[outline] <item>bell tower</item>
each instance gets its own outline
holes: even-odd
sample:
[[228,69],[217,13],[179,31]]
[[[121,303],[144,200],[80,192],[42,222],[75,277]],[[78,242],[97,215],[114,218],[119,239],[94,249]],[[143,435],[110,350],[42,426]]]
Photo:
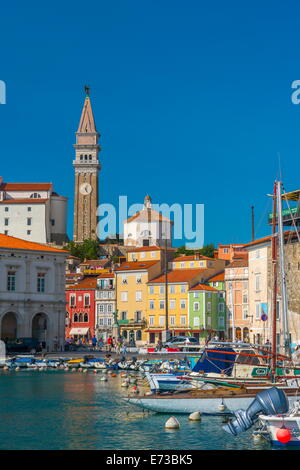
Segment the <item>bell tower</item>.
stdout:
[[97,239],[97,222],[98,194],[98,175],[101,167],[98,155],[101,149],[98,143],[100,135],[97,131],[93,114],[89,92],[89,87],[85,86],[86,95],[77,132],[76,131],[75,158],[72,165],[75,169],[75,187],[74,210],[74,225],[73,240],[76,242],[81,242],[87,239]]

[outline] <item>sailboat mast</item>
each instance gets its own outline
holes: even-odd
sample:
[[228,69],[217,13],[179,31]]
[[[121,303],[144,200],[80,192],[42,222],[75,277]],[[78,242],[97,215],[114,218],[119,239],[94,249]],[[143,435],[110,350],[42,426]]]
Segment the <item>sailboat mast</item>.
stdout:
[[283,331],[284,347],[286,355],[290,355],[289,327],[288,322],[288,315],[287,296],[286,279],[284,257],[284,238],[283,231],[282,208],[281,183],[279,180],[277,183],[277,200],[278,222],[278,230],[279,252],[280,269],[281,285],[282,309],[283,327]]
[[276,188],[276,182],[274,183],[273,204],[273,208],[272,231],[272,242],[271,246],[272,252],[272,276],[273,280],[272,297],[272,371],[273,377],[276,373],[277,351],[277,336],[276,331],[277,309],[277,247],[276,224],[276,205],[277,203],[276,198],[276,194],[277,186]]

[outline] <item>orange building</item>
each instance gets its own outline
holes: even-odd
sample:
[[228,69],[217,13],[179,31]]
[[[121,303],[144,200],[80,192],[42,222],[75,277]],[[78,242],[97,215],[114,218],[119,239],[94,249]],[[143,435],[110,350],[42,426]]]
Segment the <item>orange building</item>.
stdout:
[[235,258],[248,258],[248,254],[246,249],[244,248],[245,244],[218,244],[218,252],[217,257],[218,259],[222,259],[231,262]]

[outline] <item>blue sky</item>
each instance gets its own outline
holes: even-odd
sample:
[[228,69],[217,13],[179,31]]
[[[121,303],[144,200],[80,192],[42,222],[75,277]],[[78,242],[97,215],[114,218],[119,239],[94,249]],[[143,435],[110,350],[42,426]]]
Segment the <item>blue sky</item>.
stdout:
[[300,145],[300,106],[291,103],[291,83],[300,78],[299,44],[300,6],[295,0],[287,4],[277,1],[218,1],[138,0],[90,1],[86,4],[78,1],[29,2],[7,2],[1,6],[0,33],[1,49],[0,78],[7,84],[7,105],[0,105],[0,139],[1,175],[9,182],[52,181],[56,191],[68,197],[68,234],[72,236],[73,193],[74,189],[73,146],[84,97],[83,84],[90,84],[92,103],[101,140],[100,202],[116,204],[120,195],[127,195],[129,204],[142,202],[145,194],[151,194],[153,202],[205,204],[205,243],[248,242],[251,238],[251,205],[255,205],[256,237],[269,234],[266,217],[271,205],[266,194],[272,192],[273,182],[279,173],[279,153],[283,181],[287,190],[299,189]]

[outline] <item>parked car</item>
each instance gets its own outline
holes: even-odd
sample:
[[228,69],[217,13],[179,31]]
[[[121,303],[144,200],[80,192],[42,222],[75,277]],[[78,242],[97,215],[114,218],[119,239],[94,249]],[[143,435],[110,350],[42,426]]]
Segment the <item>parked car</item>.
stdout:
[[43,347],[43,345],[40,341],[35,338],[25,337],[23,337],[11,342],[7,342],[6,345],[6,351],[7,353],[11,353],[28,352],[34,354],[37,352],[41,352]]
[[197,346],[199,345],[199,341],[195,338],[193,337],[179,336],[175,336],[171,338],[168,341],[163,344],[163,347],[167,347],[166,348],[170,347],[173,348],[171,347]]

